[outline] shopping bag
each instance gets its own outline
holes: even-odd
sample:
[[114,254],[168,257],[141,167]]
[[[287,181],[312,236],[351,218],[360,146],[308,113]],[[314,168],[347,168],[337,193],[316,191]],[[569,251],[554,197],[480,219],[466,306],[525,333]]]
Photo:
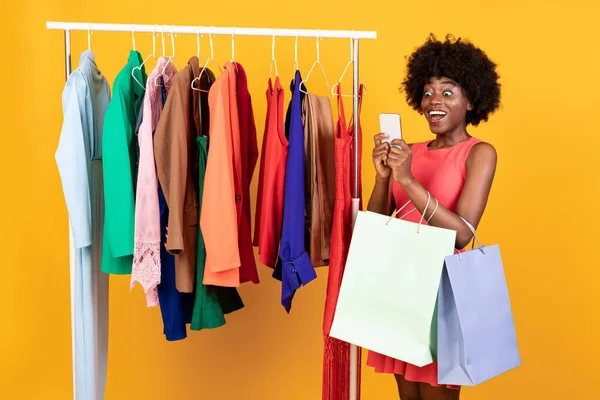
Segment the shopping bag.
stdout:
[[518,348],[512,312],[499,246],[482,246],[476,236],[474,227],[463,219],[472,231],[479,246],[466,252],[446,257],[439,289],[438,302],[438,341],[437,346],[438,368],[438,383],[443,384],[473,386],[497,376],[521,365],[520,353]]
[[433,362],[430,346],[430,333],[444,258],[453,252],[456,235],[455,231],[421,224],[422,219],[418,224],[367,211],[359,211],[356,219],[330,336],[373,351],[420,366]]

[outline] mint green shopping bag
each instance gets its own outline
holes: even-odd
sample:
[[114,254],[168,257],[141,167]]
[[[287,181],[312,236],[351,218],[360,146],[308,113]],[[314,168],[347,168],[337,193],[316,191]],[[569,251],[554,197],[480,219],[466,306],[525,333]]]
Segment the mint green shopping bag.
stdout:
[[418,223],[410,222],[377,213],[358,211],[330,336],[418,366],[427,365],[434,361],[432,354],[431,331],[439,285],[445,257],[453,254],[456,236],[455,231],[421,224],[424,218]]

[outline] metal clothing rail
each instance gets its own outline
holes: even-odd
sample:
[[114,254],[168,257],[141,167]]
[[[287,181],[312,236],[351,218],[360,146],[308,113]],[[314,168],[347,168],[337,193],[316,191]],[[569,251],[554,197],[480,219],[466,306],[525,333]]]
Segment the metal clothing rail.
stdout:
[[290,29],[262,28],[230,27],[193,26],[160,25],[116,24],[73,22],[49,22],[45,23],[48,30],[80,31],[88,31],[137,32],[154,33],[202,34],[247,36],[288,37],[335,38],[358,39],[376,39],[377,35],[376,31],[332,30]]
[[[334,38],[353,39],[353,110],[355,126],[359,126],[359,100],[358,96],[359,82],[359,39],[377,39],[377,31],[333,30],[258,28],[198,26],[152,25],[92,23],[78,22],[58,22],[48,21],[45,26],[49,30],[64,30],[65,52],[66,78],[71,74],[71,60],[70,31],[100,31],[146,33],[203,34],[245,36],[289,37]],[[351,344],[350,353],[350,362],[349,375],[350,393],[349,400],[356,400],[358,392],[358,347]],[[354,221],[359,208],[358,131],[355,128],[354,143],[354,173],[352,208]],[[69,228],[69,241],[72,242],[72,234]],[[75,366],[73,372],[73,381],[75,385]],[[71,264],[75,261],[71,253]],[[74,251],[73,246],[70,245],[70,252]],[[70,298],[73,303],[73,290]],[[72,315],[72,330],[74,321]]]

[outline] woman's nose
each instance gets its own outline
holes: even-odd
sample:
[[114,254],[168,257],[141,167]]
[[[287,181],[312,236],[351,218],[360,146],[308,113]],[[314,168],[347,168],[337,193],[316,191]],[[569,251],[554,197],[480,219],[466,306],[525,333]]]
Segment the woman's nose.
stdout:
[[437,94],[433,94],[430,99],[430,103],[434,105],[438,105],[442,103],[442,96]]

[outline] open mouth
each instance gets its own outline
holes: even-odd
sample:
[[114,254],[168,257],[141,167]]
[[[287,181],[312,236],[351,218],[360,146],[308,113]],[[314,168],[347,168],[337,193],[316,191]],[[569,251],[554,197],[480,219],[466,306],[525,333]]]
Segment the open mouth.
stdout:
[[434,123],[439,122],[445,117],[447,113],[443,111],[437,110],[433,110],[429,112],[429,117],[431,122]]

